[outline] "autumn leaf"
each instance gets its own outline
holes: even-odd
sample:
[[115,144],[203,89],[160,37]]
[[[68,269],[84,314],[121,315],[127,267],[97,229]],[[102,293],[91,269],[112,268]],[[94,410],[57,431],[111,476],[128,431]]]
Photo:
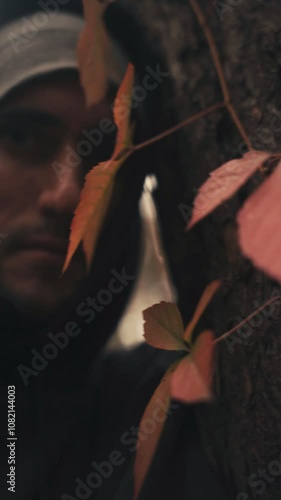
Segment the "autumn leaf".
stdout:
[[213,373],[214,341],[214,333],[208,330],[201,333],[192,348],[191,354],[183,358],[172,375],[171,382],[171,390],[170,394],[171,398],[187,404],[196,403],[212,400],[212,396],[211,389]]
[[[140,424],[139,431],[138,445],[134,471],[135,483],[135,489],[134,500],[137,499],[142,487],[150,466],[152,462],[164,428],[168,413],[171,399],[175,399],[186,404],[211,401],[212,397],[211,389],[213,373],[214,341],[214,335],[212,331],[207,330],[200,334],[193,347],[191,353],[175,363],[168,369],[154,393],[145,411]],[[146,422],[153,422],[154,426],[154,431],[148,433],[144,436]],[[159,419],[159,406],[164,412],[163,418]]]
[[[210,301],[220,286],[220,281],[215,281],[207,286],[199,302],[192,319],[185,330],[180,312],[176,304],[163,302],[150,307],[143,311],[144,322],[144,336],[147,342],[154,347],[161,349],[187,351],[187,355],[173,364],[167,371],[153,395],[146,409],[141,421],[139,434],[138,447],[135,465],[135,493],[134,500],[136,500],[138,496],[152,461],[160,439],[164,426],[171,398],[186,403],[192,403],[211,400],[211,388],[213,368],[214,334],[208,330],[203,332],[192,346],[192,336],[193,330]],[[159,400],[165,400],[165,415],[160,422],[154,418]],[[142,430],[145,426],[146,421],[155,422],[155,431],[142,440]]]
[[194,201],[193,213],[190,221],[186,229],[188,230],[208,215],[224,202],[233,196],[262,165],[270,156],[269,153],[257,151],[249,151],[240,159],[236,159],[228,162],[212,172],[206,182],[200,187],[199,192]]
[[[147,406],[140,423],[139,430],[138,445],[134,471],[135,482],[134,499],[135,500],[137,499],[140,492],[147,473],[151,464],[161,436],[168,414],[170,403],[170,385],[173,374],[178,365],[179,360],[168,369],[154,393]],[[149,432],[145,431],[147,422],[153,423],[154,432]]]
[[86,95],[88,105],[92,105],[97,103],[103,99],[105,95],[108,83],[108,77],[106,63],[106,53],[109,49],[108,44],[108,37],[102,21],[105,5],[97,0],[83,0],[85,24],[84,29],[80,36],[77,52],[80,71],[81,82]]
[[109,81],[113,74],[119,74],[120,70],[118,66],[120,62],[118,58],[114,44],[108,34],[105,26],[103,20],[104,13],[110,0],[105,1],[93,0],[83,0],[85,24],[79,39],[77,50],[77,54],[80,72],[81,83],[86,95],[87,105],[95,105],[106,96]]
[[144,337],[148,344],[156,348],[170,350],[185,350],[190,351],[190,346],[192,342],[192,336],[194,329],[205,310],[215,294],[221,285],[221,281],[212,281],[206,288],[196,308],[192,318],[184,331],[183,323],[181,314],[176,304],[163,301],[150,307],[143,311],[144,325]]
[[[118,130],[115,149],[112,158],[92,168],[85,178],[85,183],[80,195],[80,201],[77,207],[71,224],[70,233],[70,241],[66,258],[62,273],[67,269],[73,256],[82,240],[88,269],[91,264],[97,240],[105,218],[114,186],[115,178],[118,171],[128,156],[128,148],[132,143],[132,139],[133,129],[130,125],[130,106],[128,113],[125,118],[121,119],[116,106],[114,108],[114,116]],[[126,74],[116,96],[116,102],[125,91],[130,97],[134,80],[134,67],[129,63]]]
[[110,160],[109,162],[103,162],[89,172],[86,177],[84,187],[81,193],[81,198],[78,206],[75,212],[71,226],[70,242],[66,259],[63,270],[63,272],[67,269],[73,256],[79,245],[83,240],[83,246],[88,266],[90,265],[92,259],[94,246],[100,231],[109,203],[113,188],[113,183],[112,178],[116,170],[121,162],[115,162]]
[[[132,100],[132,91],[134,83],[135,73],[134,66],[129,62],[125,76],[119,88],[114,104],[113,110],[114,120],[118,131],[116,141],[115,149],[113,154],[113,158],[117,158],[121,155],[122,151],[126,151],[126,150],[132,143],[132,129],[130,129],[131,106]],[[121,96],[123,99],[126,95],[126,100],[127,106],[123,106],[119,107],[119,103]]]
[[252,260],[255,266],[259,268],[276,280],[281,281],[281,238],[280,225],[281,203],[281,162],[275,170],[247,200],[238,214],[238,232],[241,248],[245,256]]
[[174,350],[189,350],[183,339],[184,328],[181,315],[177,305],[173,303],[161,302],[160,304],[156,304],[143,311],[144,325],[144,336],[148,344],[159,349]]

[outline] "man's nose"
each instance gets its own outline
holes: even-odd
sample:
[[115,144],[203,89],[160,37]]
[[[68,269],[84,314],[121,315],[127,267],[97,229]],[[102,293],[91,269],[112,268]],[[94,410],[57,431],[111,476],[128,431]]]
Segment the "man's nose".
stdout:
[[81,189],[81,176],[79,166],[68,165],[67,159],[68,159],[67,149],[63,146],[50,164],[48,173],[49,180],[48,185],[44,185],[39,199],[39,208],[42,212],[47,213],[51,212],[63,215],[72,215],[79,201]]

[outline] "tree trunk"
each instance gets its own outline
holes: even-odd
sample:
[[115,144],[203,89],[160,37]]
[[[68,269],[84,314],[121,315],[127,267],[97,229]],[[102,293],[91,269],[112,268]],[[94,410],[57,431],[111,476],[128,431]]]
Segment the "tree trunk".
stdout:
[[[227,111],[224,107],[193,123],[150,150],[159,181],[159,189],[156,196],[165,245],[173,277],[178,290],[180,308],[186,322],[207,283],[221,277],[224,285],[209,309],[206,324],[214,327],[217,337],[224,333],[268,300],[275,289],[280,289],[280,285],[267,277],[243,257],[239,248],[235,219],[238,209],[245,198],[262,180],[258,174],[234,197],[188,233],[183,233],[196,190],[207,177],[208,173],[228,160],[238,157],[248,148]],[[223,475],[229,487],[236,490],[237,500],[280,498],[281,453],[281,345],[279,333],[279,307],[276,303],[232,336],[231,340],[222,342],[218,347],[215,383],[216,401],[212,404],[198,408],[198,419],[205,446],[213,466]],[[255,149],[278,151],[281,127],[281,15],[280,0],[229,0],[212,2],[200,1],[219,49],[224,72],[230,89],[232,102]],[[147,40],[165,59],[174,87],[172,94],[170,85],[162,83],[158,122],[160,130],[223,100],[218,78],[207,41],[188,0],[130,0],[146,29]]]

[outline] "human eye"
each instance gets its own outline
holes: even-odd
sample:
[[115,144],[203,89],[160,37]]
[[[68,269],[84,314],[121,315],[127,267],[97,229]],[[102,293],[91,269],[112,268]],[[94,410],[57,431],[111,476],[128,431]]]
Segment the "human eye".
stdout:
[[64,136],[64,130],[60,123],[52,118],[44,115],[28,113],[20,113],[16,116],[12,113],[0,121],[0,151],[8,155],[17,162],[17,160],[30,166],[39,166],[51,161],[59,148]]
[[1,131],[0,137],[2,145],[9,147],[21,148],[25,148],[30,146],[35,143],[35,135],[34,131],[31,131],[30,128],[22,125],[14,124],[15,125],[10,125],[5,128],[6,129]]

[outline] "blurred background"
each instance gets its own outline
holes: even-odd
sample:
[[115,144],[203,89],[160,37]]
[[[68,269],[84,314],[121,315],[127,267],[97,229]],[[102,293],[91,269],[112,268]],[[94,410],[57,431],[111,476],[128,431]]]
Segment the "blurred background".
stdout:
[[141,218],[142,234],[142,248],[139,272],[135,287],[127,307],[114,335],[108,345],[108,349],[116,349],[121,347],[129,349],[134,347],[144,341],[143,336],[143,322],[142,311],[152,305],[164,301],[171,302],[176,301],[177,297],[176,291],[171,278],[161,237],[157,212],[153,197],[153,192],[157,189],[158,183],[155,175],[148,175],[145,180],[143,192],[139,206]]

